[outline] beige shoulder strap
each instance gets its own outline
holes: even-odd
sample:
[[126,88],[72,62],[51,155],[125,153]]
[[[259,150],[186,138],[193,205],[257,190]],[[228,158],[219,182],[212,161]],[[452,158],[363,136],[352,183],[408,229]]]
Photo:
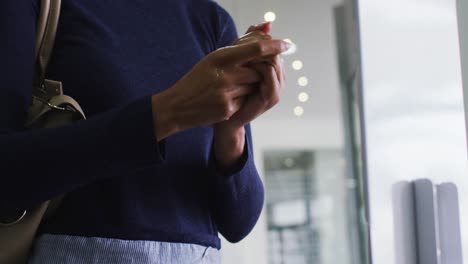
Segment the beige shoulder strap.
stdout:
[[36,74],[35,81],[37,85],[33,85],[36,87],[40,87],[44,81],[46,70],[51,57],[52,52],[55,40],[56,32],[60,14],[61,0],[41,0],[40,15],[39,15],[37,31],[36,44],[36,55],[37,69]]

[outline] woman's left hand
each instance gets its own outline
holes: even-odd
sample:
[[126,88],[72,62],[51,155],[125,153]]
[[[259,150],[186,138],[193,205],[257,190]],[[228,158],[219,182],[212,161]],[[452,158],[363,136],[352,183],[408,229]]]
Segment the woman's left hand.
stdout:
[[[216,159],[220,168],[230,168],[235,164],[244,151],[245,139],[245,135],[244,126],[254,120],[277,104],[279,102],[285,79],[285,72],[282,59],[280,55],[259,61],[252,61],[244,66],[253,69],[260,73],[264,80],[259,85],[258,91],[249,95],[244,97],[243,107],[228,120],[215,124],[214,129],[214,148]],[[269,32],[272,24],[267,23],[250,27],[246,34],[233,44],[237,44],[253,42],[265,39],[271,39]]]

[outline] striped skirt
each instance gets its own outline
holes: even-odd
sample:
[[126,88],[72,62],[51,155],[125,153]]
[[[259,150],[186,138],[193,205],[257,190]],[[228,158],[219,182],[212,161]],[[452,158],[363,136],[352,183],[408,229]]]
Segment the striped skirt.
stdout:
[[33,264],[122,264],[192,264],[220,264],[220,251],[214,248],[191,244],[161,242],[147,241],[129,241],[116,239],[102,238],[94,238],[60,235],[54,235],[46,234],[41,236],[36,240],[33,251],[28,263]]

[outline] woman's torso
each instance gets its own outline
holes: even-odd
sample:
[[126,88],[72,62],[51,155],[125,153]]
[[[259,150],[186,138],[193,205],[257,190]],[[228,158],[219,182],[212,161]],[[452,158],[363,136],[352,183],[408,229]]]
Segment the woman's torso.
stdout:
[[[219,16],[217,5],[207,0],[170,0],[160,1],[138,0],[62,0],[62,9],[54,52],[48,74],[48,78],[63,81],[65,93],[78,100],[89,117],[126,104],[139,97],[160,92],[170,87],[217,45]],[[57,213],[41,227],[40,232],[44,233],[88,237],[100,237],[127,240],[179,242],[219,248],[217,230],[210,209],[210,180],[207,166],[212,137],[211,128],[196,128],[175,135],[167,139],[165,144],[166,154],[164,163],[139,169],[118,177],[112,177],[80,188],[66,195]]]

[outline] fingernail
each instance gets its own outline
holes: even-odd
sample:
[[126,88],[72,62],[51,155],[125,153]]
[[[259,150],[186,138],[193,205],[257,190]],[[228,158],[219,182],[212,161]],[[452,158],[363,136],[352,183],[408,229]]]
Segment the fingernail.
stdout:
[[283,41],[284,48],[285,50],[289,50],[292,46],[293,45],[289,42],[285,41]]

